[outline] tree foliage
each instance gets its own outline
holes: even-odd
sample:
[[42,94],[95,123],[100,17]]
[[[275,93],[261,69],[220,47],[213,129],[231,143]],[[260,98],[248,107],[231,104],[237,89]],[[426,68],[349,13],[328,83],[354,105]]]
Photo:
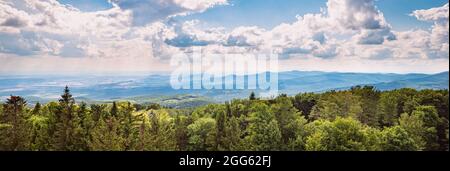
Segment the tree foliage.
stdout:
[[448,150],[448,90],[425,90],[403,89],[381,92],[370,86],[362,87],[358,86],[348,90],[319,93],[303,93],[293,96],[283,95],[270,99],[255,98],[254,92],[249,99],[235,100],[221,104],[212,104],[191,109],[169,109],[156,104],[135,104],[126,101],[98,104],[77,103],[73,97],[69,88],[65,87],[60,99],[56,102],[28,104],[24,98],[17,96],[10,96],[0,107],[0,150],[15,151],[29,150],[38,151],[173,151],[178,150],[207,151],[278,151],[444,151]]

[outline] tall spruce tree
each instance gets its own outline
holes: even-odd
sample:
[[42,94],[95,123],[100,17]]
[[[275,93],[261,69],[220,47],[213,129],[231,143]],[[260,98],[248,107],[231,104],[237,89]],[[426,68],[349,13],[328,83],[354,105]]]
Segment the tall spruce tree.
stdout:
[[26,104],[27,104],[26,100],[19,96],[10,96],[7,100],[3,107],[3,114],[0,121],[0,150],[14,151],[18,151],[27,150],[28,148],[29,133],[28,126],[26,121],[27,117],[26,110]]
[[80,121],[76,113],[76,109],[75,100],[70,92],[68,86],[65,86],[64,92],[59,100],[59,104],[57,112],[57,116],[56,131],[54,135],[55,142],[54,143],[54,149],[57,150],[70,151],[81,150],[80,144],[81,138],[81,134],[82,132],[79,123]]

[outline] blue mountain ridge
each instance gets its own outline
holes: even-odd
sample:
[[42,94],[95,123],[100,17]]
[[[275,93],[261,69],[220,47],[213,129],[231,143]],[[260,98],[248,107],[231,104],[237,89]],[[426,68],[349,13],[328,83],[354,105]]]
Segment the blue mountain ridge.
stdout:
[[[155,102],[173,99],[189,100],[190,103],[197,104],[192,100],[198,98],[202,99],[202,104],[207,101],[218,102],[223,102],[238,98],[245,98],[253,91],[257,93],[264,92],[257,90],[207,90],[203,89],[199,90],[176,90],[171,87],[170,82],[170,75],[162,75],[134,76],[128,76],[124,75],[118,76],[97,76],[93,75],[75,76],[0,76],[0,97],[2,101],[10,95],[18,95],[26,97],[29,102],[45,102],[58,99],[64,86],[68,85],[76,98],[82,101],[101,101],[124,100],[135,100],[138,102]],[[449,71],[436,74],[416,74],[366,73],[349,73],[329,72],[307,71],[289,71],[278,73],[279,93],[291,95],[303,92],[321,92],[331,90],[339,90],[348,89],[353,86],[362,85],[371,85],[380,90],[389,90],[403,88],[426,89],[448,89],[449,85]],[[244,77],[244,79],[255,75],[246,75],[242,76],[230,75],[228,77]]]

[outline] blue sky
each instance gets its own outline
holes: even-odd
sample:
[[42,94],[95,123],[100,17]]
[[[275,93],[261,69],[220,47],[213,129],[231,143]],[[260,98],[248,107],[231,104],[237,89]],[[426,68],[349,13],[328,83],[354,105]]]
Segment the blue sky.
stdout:
[[[258,26],[263,28],[270,29],[282,23],[289,23],[296,20],[296,15],[303,15],[307,13],[319,13],[321,8],[325,8],[327,0],[231,0],[230,5],[220,6],[209,9],[205,12],[186,16],[175,17],[176,20],[183,21],[197,19],[204,22],[209,26],[216,27],[225,27],[229,29],[241,26]],[[394,30],[406,30],[414,28],[428,28],[433,23],[419,21],[415,18],[409,15],[413,10],[426,9],[441,6],[449,2],[446,0],[377,0],[375,3],[381,12],[383,12],[388,22],[392,25]],[[108,9],[113,6],[106,0],[57,0],[64,4],[69,4],[84,11],[95,11]]]

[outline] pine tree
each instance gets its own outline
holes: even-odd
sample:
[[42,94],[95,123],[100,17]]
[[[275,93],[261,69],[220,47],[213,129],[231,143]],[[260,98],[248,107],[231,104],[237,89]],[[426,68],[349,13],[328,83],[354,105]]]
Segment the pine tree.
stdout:
[[220,112],[216,114],[216,147],[214,147],[218,150],[227,150],[226,147],[227,146],[226,143],[226,135],[225,131],[226,127],[227,117],[225,112]]
[[88,151],[89,149],[89,142],[92,137],[91,132],[93,130],[95,123],[94,125],[94,121],[92,118],[91,112],[89,111],[86,103],[82,102],[77,112],[78,117],[80,122],[79,121],[79,125],[81,128],[81,135],[80,146],[83,151]]
[[37,102],[32,112],[33,115],[39,115],[41,110],[41,104],[38,102]]
[[118,115],[118,109],[116,101],[115,103],[114,101],[112,107],[110,111],[110,115],[113,117],[116,117],[117,119]]
[[317,94],[311,93],[304,93],[296,95],[293,99],[293,103],[294,107],[300,111],[308,120],[311,112],[311,111],[316,104],[317,104],[318,98],[319,97]]
[[251,92],[250,97],[249,95],[249,100],[256,100],[256,96],[254,92]]
[[96,126],[93,130],[92,133],[92,138],[88,144],[91,151],[122,151],[125,149],[124,144],[125,144],[125,140],[120,136],[120,133],[119,122],[113,117],[105,119],[101,118],[100,118],[97,125]]
[[360,97],[354,95],[348,91],[344,91],[340,92],[331,92],[323,94],[318,103],[313,108],[311,112],[310,118],[315,119],[322,119],[333,120],[339,117],[351,117],[357,119],[358,115],[359,117],[363,111],[361,106]]
[[18,96],[11,96],[7,100],[3,107],[3,115],[0,121],[0,150],[16,151],[27,150],[28,148],[29,132],[28,127],[26,120],[26,106],[27,102],[22,97]]
[[177,150],[183,151],[187,150],[188,142],[188,132],[186,128],[192,123],[192,119],[189,117],[182,114],[178,114],[175,119],[175,133]]
[[356,86],[351,89],[352,93],[360,97],[361,101],[362,112],[357,117],[359,121],[370,126],[378,126],[378,121],[376,117],[377,111],[377,105],[378,101],[380,98],[380,91],[376,90],[375,87],[371,86],[366,86],[362,87],[360,86]]
[[[134,108],[129,101],[123,109],[122,116],[123,117],[119,117],[119,119],[121,123],[121,135],[125,141],[125,142],[124,146],[125,150],[131,150],[135,147],[136,143],[136,139],[138,136],[139,126],[137,122],[138,121],[138,117],[143,117],[141,116],[134,116],[133,114]],[[116,118],[117,118],[118,114],[117,107],[116,105],[116,114],[112,116]],[[113,104],[113,109],[114,109],[115,104],[114,106]],[[114,111],[112,110],[111,110],[112,113]]]
[[91,108],[93,122],[94,121],[96,125],[98,121],[102,118],[106,118],[108,117],[108,113],[106,109],[108,107],[104,104],[92,104],[90,108]]
[[78,116],[75,112],[76,106],[75,101],[67,85],[64,90],[64,93],[59,100],[59,104],[57,114],[58,114],[56,126],[56,131],[54,135],[55,138],[54,147],[55,150],[71,151],[77,150],[81,150],[80,144],[81,138],[82,130],[79,124],[80,120]]
[[173,118],[169,116],[169,115],[165,110],[161,110],[156,112],[152,111],[149,116],[150,122],[150,128],[149,132],[152,138],[152,151],[160,151],[175,150],[177,146],[175,130],[173,122]]
[[223,148],[224,150],[233,151],[241,151],[245,150],[241,136],[242,136],[242,132],[240,128],[240,124],[239,119],[233,116],[226,122],[225,131],[225,137],[226,137],[223,141]]

